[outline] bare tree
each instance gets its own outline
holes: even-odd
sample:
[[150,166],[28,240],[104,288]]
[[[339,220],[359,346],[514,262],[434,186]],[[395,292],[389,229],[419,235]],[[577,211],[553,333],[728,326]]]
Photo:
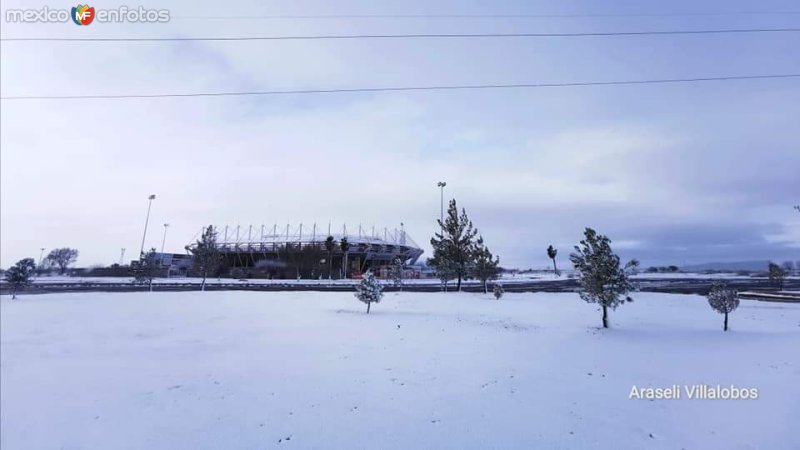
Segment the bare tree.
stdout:
[[61,275],[65,273],[68,266],[76,262],[79,253],[77,249],[67,248],[58,248],[52,250],[45,259],[47,264],[53,266],[57,266]]
[[787,273],[782,267],[777,264],[773,262],[769,262],[768,267],[768,275],[770,282],[776,286],[777,290],[783,290],[784,280],[787,274]]

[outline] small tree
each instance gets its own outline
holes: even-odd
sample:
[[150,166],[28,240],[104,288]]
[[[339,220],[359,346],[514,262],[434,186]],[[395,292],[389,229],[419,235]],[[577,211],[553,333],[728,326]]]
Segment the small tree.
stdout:
[[402,292],[404,271],[405,270],[403,260],[399,257],[395,257],[392,263],[391,272],[391,276],[395,287],[399,287]]
[[[475,236],[479,233],[474,227],[463,208],[459,214],[455,199],[450,201],[444,224],[439,220],[441,232],[436,233],[431,240],[431,244],[434,250],[434,259],[443,264],[448,264],[455,272],[455,278],[457,278],[457,291],[461,289],[461,281],[471,272],[474,259]],[[438,251],[440,256],[435,256]]]
[[17,291],[26,287],[31,284],[34,273],[36,269],[36,265],[33,258],[24,258],[8,269],[5,273],[5,281],[11,286],[12,300],[16,299]]
[[549,245],[547,249],[547,254],[550,259],[552,259],[554,268],[554,274],[558,276],[559,275],[556,264],[556,258],[558,250],[551,245]]
[[329,277],[329,281],[332,277],[332,270],[333,254],[335,247],[336,249],[336,244],[335,240],[333,236],[328,236],[324,242],[324,246],[328,254]]
[[626,271],[629,275],[634,275],[638,274],[640,266],[640,262],[636,259],[632,259],[627,263],[625,267]]
[[481,281],[483,287],[484,293],[488,293],[487,281],[497,279],[499,274],[499,257],[494,257],[487,246],[484,245],[483,237],[479,237],[474,253],[475,261],[473,270],[475,277]]
[[782,267],[777,264],[773,262],[769,262],[768,269],[768,274],[770,282],[776,286],[777,290],[782,290],[783,288],[784,280],[787,274],[787,273]]
[[356,286],[356,291],[355,296],[360,301],[367,304],[367,313],[369,315],[371,303],[379,303],[383,295],[382,287],[370,269],[364,275],[359,285]]
[[448,282],[456,277],[456,270],[453,263],[449,260],[441,256],[441,252],[437,250],[434,250],[434,257],[428,259],[428,264],[435,268],[436,277],[440,280],[444,293],[448,292]]
[[207,277],[218,270],[221,259],[221,255],[217,243],[217,233],[214,227],[209,225],[205,230],[192,251],[193,255],[193,270],[202,277],[201,287],[201,291],[204,291]]
[[340,241],[340,248],[343,254],[343,262],[342,260],[343,268],[343,278],[348,279],[348,270],[349,270],[347,265],[348,261],[348,253],[351,246],[346,237],[342,237]]
[[59,272],[62,276],[68,267],[70,265],[76,262],[79,253],[77,249],[67,248],[60,248],[56,249],[53,249],[48,255],[45,260],[48,265],[59,267]]
[[134,283],[148,285],[150,291],[152,292],[153,288],[153,280],[156,276],[161,266],[160,259],[157,254],[155,248],[151,248],[148,252],[142,254],[139,261],[134,261],[132,265],[132,270],[134,277]]
[[730,288],[724,283],[717,282],[713,284],[711,289],[707,297],[709,305],[718,312],[724,315],[724,325],[723,330],[728,331],[728,314],[736,309],[740,304],[738,293],[735,289]]
[[493,288],[493,293],[494,297],[498,300],[501,299],[504,293],[505,292],[503,287],[502,284],[496,283]]
[[580,286],[579,297],[588,303],[597,303],[601,305],[603,313],[602,319],[603,327],[608,329],[608,308],[614,309],[627,301],[631,303],[632,299],[626,294],[634,290],[634,286],[628,279],[625,268],[621,267],[619,257],[612,251],[609,238],[603,235],[598,235],[592,228],[586,228],[584,234],[585,238],[580,241],[580,246],[575,246],[575,253],[570,254],[570,259],[577,273]]

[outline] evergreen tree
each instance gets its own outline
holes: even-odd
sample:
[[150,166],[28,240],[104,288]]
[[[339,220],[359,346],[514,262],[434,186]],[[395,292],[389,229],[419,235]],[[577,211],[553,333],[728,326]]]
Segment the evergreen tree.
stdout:
[[550,259],[552,259],[554,268],[554,274],[558,276],[559,274],[556,264],[556,258],[558,250],[551,245],[549,245],[547,249],[547,254]]
[[349,269],[347,265],[348,261],[348,252],[351,245],[348,241],[346,236],[340,240],[340,248],[343,254],[343,267],[344,271],[343,278],[348,279],[348,273]]
[[501,299],[505,292],[503,287],[502,284],[496,283],[493,288],[493,293],[494,297],[498,300]]
[[475,238],[478,232],[474,227],[463,208],[460,217],[455,199],[454,199],[449,202],[447,216],[444,223],[438,222],[442,231],[438,233],[431,240],[431,244],[434,249],[434,259],[437,264],[447,265],[447,270],[453,269],[457,283],[456,289],[460,291],[462,279],[470,273],[474,262]]
[[218,270],[222,257],[217,242],[217,233],[214,227],[209,225],[204,231],[200,239],[193,250],[193,270],[202,277],[201,291],[204,291],[207,277],[212,276]]
[[134,276],[134,283],[149,285],[149,289],[152,293],[153,287],[153,280],[156,276],[161,266],[160,259],[157,254],[155,248],[151,248],[148,252],[142,254],[139,261],[134,261],[131,268]]
[[399,257],[395,257],[392,263],[391,272],[391,276],[395,287],[399,287],[402,292],[404,271],[405,270],[403,260]]
[[585,228],[585,238],[580,241],[580,246],[575,246],[575,253],[570,254],[570,259],[577,273],[580,286],[579,297],[588,303],[597,303],[601,305],[603,313],[602,319],[603,327],[608,329],[608,308],[615,309],[626,301],[631,302],[632,300],[627,294],[635,289],[628,278],[624,267],[620,267],[620,258],[612,251],[609,238],[603,235],[598,235],[592,228]]
[[16,263],[5,272],[5,281],[11,286],[12,300],[16,299],[17,291],[22,289],[31,284],[36,267],[36,265],[33,258],[24,258]]
[[328,236],[324,243],[325,248],[328,253],[329,277],[329,281],[332,277],[332,271],[333,253],[336,246],[335,240],[333,236]]
[[45,262],[50,266],[57,266],[59,269],[59,274],[63,275],[68,267],[70,265],[76,262],[79,253],[77,249],[67,248],[58,248],[52,250],[45,259]]
[[787,274],[787,273],[782,267],[777,264],[773,262],[769,262],[768,267],[768,275],[770,282],[776,286],[777,290],[782,290],[783,288],[784,280]]
[[356,287],[356,291],[355,295],[357,299],[367,305],[367,313],[369,315],[371,303],[379,303],[383,295],[382,287],[370,269],[364,275],[362,280]]
[[434,257],[428,259],[428,265],[435,268],[436,277],[439,279],[442,285],[442,290],[446,293],[448,290],[448,282],[456,277],[456,272],[453,263],[447,259],[443,257],[440,251],[434,250]]
[[728,331],[728,314],[736,309],[739,305],[738,291],[730,288],[724,283],[715,282],[713,285],[707,297],[710,306],[719,313],[724,314],[724,323],[723,330]]
[[499,275],[499,257],[494,257],[487,246],[485,245],[482,237],[480,237],[477,242],[474,251],[474,257],[475,259],[473,272],[476,278],[480,280],[483,287],[484,293],[488,293],[487,281],[497,279]]

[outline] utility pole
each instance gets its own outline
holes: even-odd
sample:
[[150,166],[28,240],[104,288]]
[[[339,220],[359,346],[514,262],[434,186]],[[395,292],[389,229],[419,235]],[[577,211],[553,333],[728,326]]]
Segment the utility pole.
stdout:
[[145,253],[143,252],[146,236],[149,220],[150,210],[151,212],[152,201],[156,198],[156,194],[151,194],[148,198],[149,201],[144,229],[142,241],[140,249],[140,255],[142,255]]
[[446,186],[446,182],[441,182],[441,181],[437,183],[437,185],[440,189],[440,219],[441,225],[440,227],[443,234],[443,225],[444,221],[443,216],[443,195],[444,187]]

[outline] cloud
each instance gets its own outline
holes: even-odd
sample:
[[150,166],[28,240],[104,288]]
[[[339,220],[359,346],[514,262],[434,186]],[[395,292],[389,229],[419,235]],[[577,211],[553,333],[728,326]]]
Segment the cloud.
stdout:
[[[363,94],[115,101],[3,102],[0,124],[0,235],[3,267],[42,248],[69,245],[82,249],[80,264],[115,262],[121,248],[138,249],[148,194],[157,193],[147,245],[160,246],[161,223],[170,222],[167,250],[180,251],[204,224],[256,225],[349,223],[350,229],[405,225],[411,236],[426,248],[440,211],[436,181],[447,180],[446,195],[465,207],[495,253],[509,266],[548,265],[544,250],[549,243],[568,250],[588,225],[610,236],[625,257],[637,257],[646,264],[791,257],[800,241],[800,215],[790,210],[800,186],[800,133],[795,122],[800,113],[800,93],[790,81],[779,82],[503,91]],[[256,90],[305,88],[638,78],[734,72],[771,54],[776,71],[791,71],[782,38],[761,37],[744,47],[670,40],[501,41],[306,42],[302,43],[50,44],[3,42],[2,87],[3,95]],[[166,35],[286,34],[368,31],[379,25],[344,21],[298,24],[231,21],[176,20],[165,27],[85,27],[87,35]],[[3,35],[65,35],[74,29],[17,26]],[[175,14],[191,15],[193,4],[173,3]],[[390,25],[386,29],[426,29],[431,24]],[[477,31],[497,29],[497,23],[470,24]],[[270,9],[254,3],[240,5],[243,11]],[[436,25],[457,31],[461,23]]]

